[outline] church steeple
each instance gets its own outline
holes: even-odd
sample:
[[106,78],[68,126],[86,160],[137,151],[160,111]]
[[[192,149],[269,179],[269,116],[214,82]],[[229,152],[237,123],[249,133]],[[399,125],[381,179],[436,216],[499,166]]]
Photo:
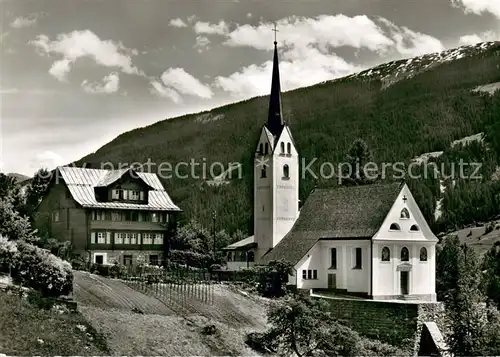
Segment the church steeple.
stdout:
[[[282,115],[281,94],[279,68],[277,45],[276,37],[275,39],[274,44],[274,53],[273,64],[272,81],[270,97],[269,104],[269,108],[267,126],[269,130],[274,136],[278,136],[281,132],[284,125],[283,114]],[[273,31],[277,32],[276,27]]]

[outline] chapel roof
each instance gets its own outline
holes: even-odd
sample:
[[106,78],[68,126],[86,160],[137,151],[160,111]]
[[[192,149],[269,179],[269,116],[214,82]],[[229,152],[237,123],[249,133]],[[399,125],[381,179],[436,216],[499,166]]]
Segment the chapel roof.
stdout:
[[391,208],[402,188],[404,183],[397,182],[388,184],[378,184],[344,187],[332,189],[316,189],[310,194],[301,210],[298,218],[291,230],[276,246],[262,257],[261,263],[266,264],[271,261],[284,259],[295,265],[311,249],[319,239],[369,239],[377,232]]

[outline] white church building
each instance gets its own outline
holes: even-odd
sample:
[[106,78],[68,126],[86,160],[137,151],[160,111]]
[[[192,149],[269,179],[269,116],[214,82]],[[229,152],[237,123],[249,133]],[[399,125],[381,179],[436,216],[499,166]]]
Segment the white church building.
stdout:
[[285,123],[282,113],[277,44],[275,40],[272,83],[267,123],[262,128],[254,159],[254,235],[227,247],[228,269],[235,270],[268,263],[274,260],[286,260],[294,265],[294,273],[288,281],[299,289],[327,289],[345,294],[359,295],[374,299],[390,300],[395,299],[435,301],[435,248],[438,240],[430,229],[408,187],[404,182],[343,187],[330,189],[314,189],[299,211],[299,155],[289,127]]

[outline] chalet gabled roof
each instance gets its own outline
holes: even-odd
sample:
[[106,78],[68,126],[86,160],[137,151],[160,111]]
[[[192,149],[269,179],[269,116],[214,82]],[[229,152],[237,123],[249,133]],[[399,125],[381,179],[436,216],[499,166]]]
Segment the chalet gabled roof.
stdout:
[[262,257],[261,263],[266,264],[271,261],[284,259],[295,265],[314,245],[319,239],[357,239],[361,238],[370,239],[379,229],[402,188],[403,183],[393,183],[389,184],[379,184],[345,187],[333,189],[316,189],[310,194],[301,210],[298,218],[291,230],[274,248]]
[[111,170],[107,170],[106,174],[102,175],[101,179],[96,183],[95,187],[107,187],[112,184],[119,180],[121,178],[127,173],[129,173],[133,176],[137,177],[141,180],[148,186],[152,189],[155,189],[145,181],[144,180],[139,174],[140,173],[136,171],[131,168],[125,168],[123,169]]
[[73,198],[77,203],[86,208],[119,209],[149,210],[168,211],[181,211],[179,207],[175,205],[161,183],[157,175],[153,173],[147,173],[137,172],[138,177],[144,181],[151,189],[148,195],[148,204],[141,204],[118,202],[100,202],[96,200],[94,188],[105,180],[111,170],[68,167],[63,166],[56,169],[52,178],[54,183],[58,185],[60,177],[67,186]]

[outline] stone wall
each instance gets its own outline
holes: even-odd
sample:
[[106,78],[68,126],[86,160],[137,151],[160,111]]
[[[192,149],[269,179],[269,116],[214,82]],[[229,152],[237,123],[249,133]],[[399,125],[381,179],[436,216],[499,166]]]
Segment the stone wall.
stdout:
[[[436,303],[394,302],[376,301],[372,300],[332,298],[323,297],[329,304],[330,310],[342,323],[367,337],[391,344],[416,355],[419,348],[421,330],[424,322],[433,321],[440,325],[442,320],[443,307],[441,303]],[[320,297],[312,295],[316,298]]]

